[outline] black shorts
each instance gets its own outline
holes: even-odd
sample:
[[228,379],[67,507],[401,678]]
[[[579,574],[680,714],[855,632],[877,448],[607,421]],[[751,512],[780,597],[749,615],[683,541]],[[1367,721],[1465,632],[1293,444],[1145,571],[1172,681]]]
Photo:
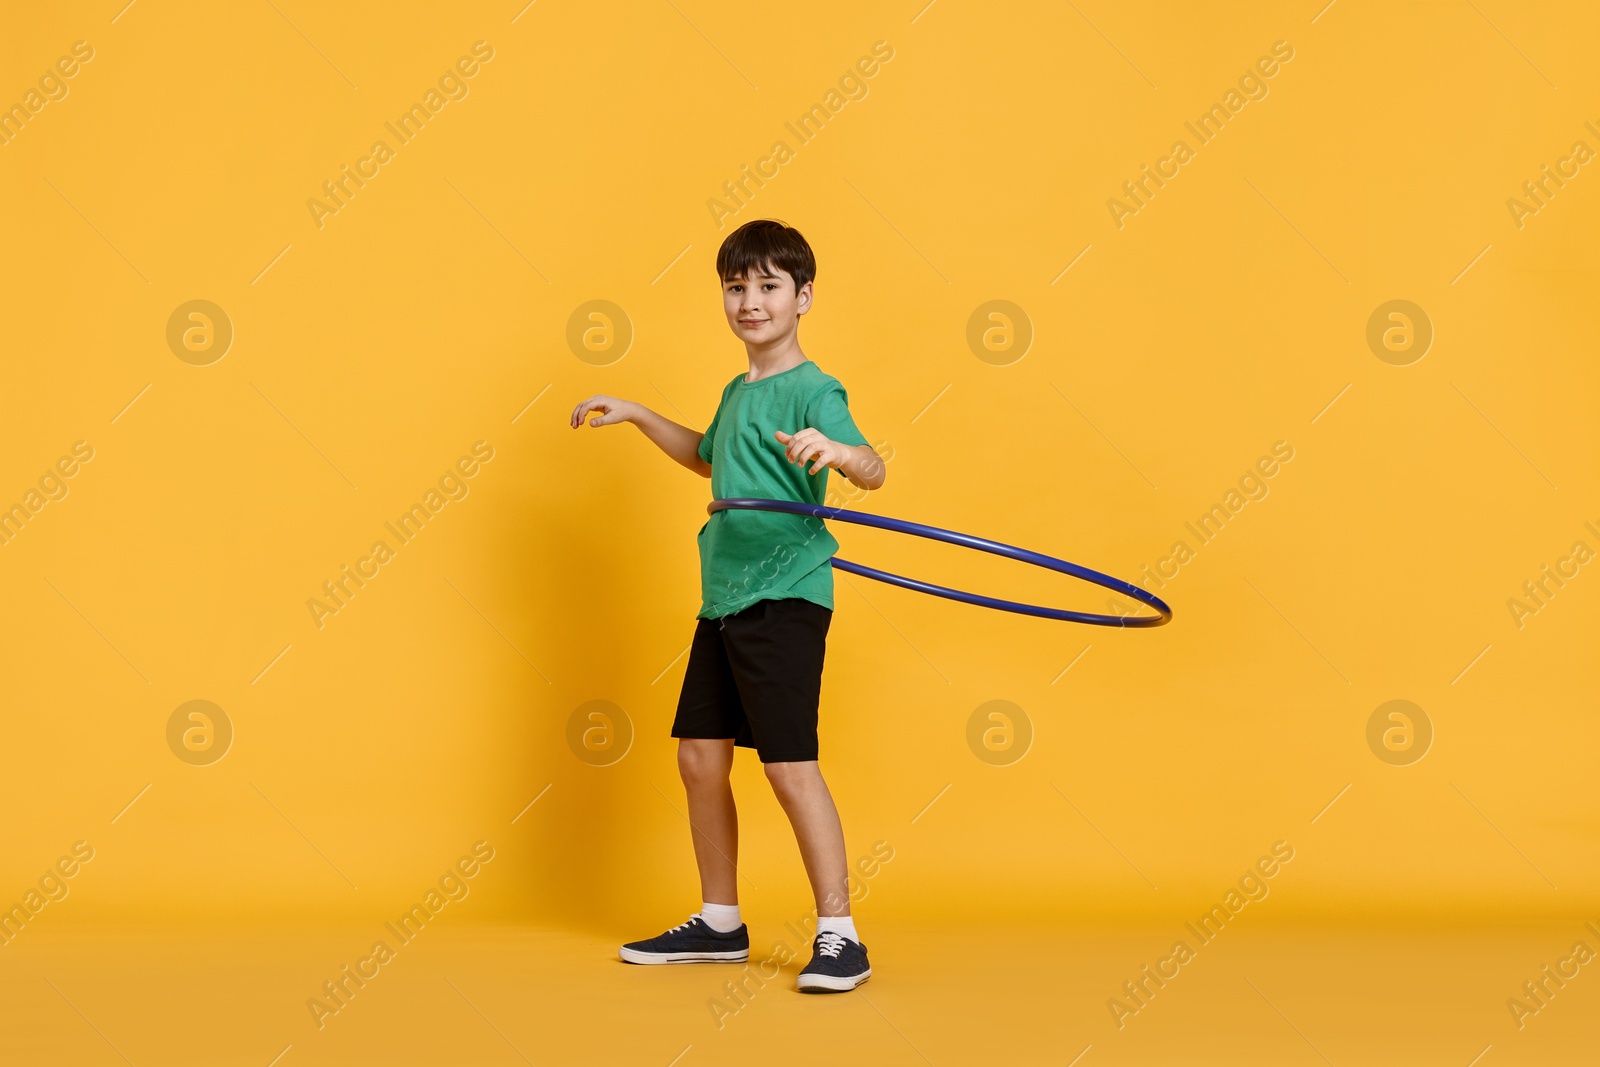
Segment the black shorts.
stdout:
[[678,738],[733,738],[736,746],[756,749],[761,763],[814,761],[818,759],[818,710],[826,638],[833,612],[829,608],[801,598],[762,599],[744,610],[715,619],[698,619],[671,735]]

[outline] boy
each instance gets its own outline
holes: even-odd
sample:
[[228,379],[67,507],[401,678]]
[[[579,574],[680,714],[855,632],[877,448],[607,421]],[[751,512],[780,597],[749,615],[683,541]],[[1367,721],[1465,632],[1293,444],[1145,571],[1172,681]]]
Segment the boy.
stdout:
[[[703,599],[673,726],[702,890],[702,909],[657,937],[624,944],[618,954],[630,964],[748,961],[749,937],[736,899],[737,817],[729,779],[735,747],[754,748],[794,830],[818,907],[812,959],[796,983],[805,992],[843,992],[859,986],[872,972],[850,915],[845,847],[840,818],[818,767],[817,715],[826,636],[833,612],[831,558],[838,544],[816,517],[728,509],[711,515],[698,534]],[[631,421],[669,457],[710,480],[713,499],[745,497],[824,503],[829,468],[866,490],[882,486],[886,468],[852,421],[844,387],[805,356],[797,340],[798,320],[811,308],[816,267],[813,251],[799,232],[777,221],[759,220],[742,225],[721,245],[716,263],[728,325],[745,344],[750,369],[726,385],[710,427],[703,435],[632,402],[598,395],[579,403],[570,417],[574,429],[594,410],[591,427]]]

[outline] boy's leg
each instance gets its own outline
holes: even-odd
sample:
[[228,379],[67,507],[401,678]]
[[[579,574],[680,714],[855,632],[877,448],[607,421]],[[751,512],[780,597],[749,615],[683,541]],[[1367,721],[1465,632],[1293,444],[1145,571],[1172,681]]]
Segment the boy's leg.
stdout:
[[850,908],[847,880],[848,870],[841,820],[816,760],[802,762],[775,762],[762,764],[778,800],[792,824],[813,891],[819,916],[849,916]]
[[832,615],[831,607],[796,598],[765,601],[728,619],[726,647],[753,738],[765,772],[793,828],[816,902],[817,928],[811,961],[796,978],[796,990],[809,993],[843,992],[854,989],[871,976],[866,947],[859,940],[851,917],[845,844],[839,813],[819,769],[817,725],[825,642]]
[[797,977],[796,988],[803,993],[835,993],[853,990],[872,976],[865,946],[858,939],[850,912],[846,856],[841,823],[835,806],[815,760],[789,762],[779,761],[763,764],[774,791],[793,825],[816,901],[818,919],[812,959]]
[[701,881],[703,902],[732,905],[738,903],[736,877],[738,845],[737,818],[730,777],[734,751],[734,739],[679,738],[678,765],[686,792],[694,851]]
[[658,936],[621,945],[619,955],[624,962],[636,964],[667,964],[709,962],[743,963],[749,959],[748,927],[739,919],[736,890],[737,820],[730,780],[735,745],[747,730],[716,620],[700,619],[697,625],[671,734],[679,739],[678,764],[687,799],[692,841],[702,886],[702,909]]

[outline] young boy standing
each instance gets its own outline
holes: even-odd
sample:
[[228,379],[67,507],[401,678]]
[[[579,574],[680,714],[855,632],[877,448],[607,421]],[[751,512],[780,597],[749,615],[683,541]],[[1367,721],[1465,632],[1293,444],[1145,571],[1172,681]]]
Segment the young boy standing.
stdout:
[[[872,971],[850,915],[843,827],[818,765],[818,708],[826,638],[832,615],[834,538],[817,518],[772,512],[725,510],[713,514],[698,533],[703,600],[673,726],[702,890],[702,909],[661,935],[621,946],[621,959],[638,964],[747,961],[750,939],[736,899],[737,819],[730,778],[735,747],[754,748],[792,826],[816,900],[817,922],[812,959],[797,978],[800,991],[842,993],[866,981]],[[798,231],[774,220],[745,223],[725,240],[715,261],[729,327],[745,344],[750,369],[726,385],[710,426],[702,435],[636,403],[601,395],[580,402],[570,416],[575,429],[594,411],[591,427],[630,421],[672,459],[710,480],[713,499],[748,497],[823,504],[830,468],[864,489],[878,489],[885,480],[885,466],[854,424],[843,386],[806,357],[797,340],[799,317],[811,309],[816,268],[813,251]]]

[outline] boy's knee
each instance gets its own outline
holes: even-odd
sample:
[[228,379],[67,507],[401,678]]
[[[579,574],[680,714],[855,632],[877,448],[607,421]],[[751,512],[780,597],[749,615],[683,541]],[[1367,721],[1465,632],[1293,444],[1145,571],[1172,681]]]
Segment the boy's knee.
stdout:
[[725,743],[700,739],[680,739],[678,749],[678,763],[681,776],[686,783],[703,784],[727,777],[731,768],[731,762],[724,751]]
[[781,795],[792,794],[802,789],[816,774],[815,763],[781,762],[763,763],[763,769],[775,792]]

